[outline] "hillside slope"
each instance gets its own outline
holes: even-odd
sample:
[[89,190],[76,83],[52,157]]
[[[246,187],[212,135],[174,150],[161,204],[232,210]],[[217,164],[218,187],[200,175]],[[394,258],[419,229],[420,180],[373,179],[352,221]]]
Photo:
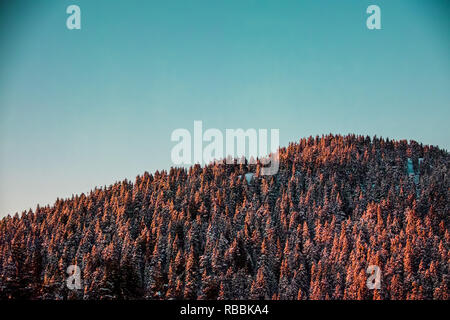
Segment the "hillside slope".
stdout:
[[[351,135],[345,137],[329,135],[303,139],[280,150],[280,171],[274,176],[259,176],[259,165],[224,165],[194,166],[188,170],[180,168],[138,176],[134,183],[125,181],[65,200],[57,200],[52,207],[41,207],[21,215],[0,220],[0,299],[262,299],[449,299],[449,190],[449,153],[434,147],[421,145],[415,142],[395,141]],[[74,292],[66,288],[67,266],[77,264],[82,270],[82,289]],[[378,265],[381,271],[381,290],[369,290],[366,285],[368,265]]]

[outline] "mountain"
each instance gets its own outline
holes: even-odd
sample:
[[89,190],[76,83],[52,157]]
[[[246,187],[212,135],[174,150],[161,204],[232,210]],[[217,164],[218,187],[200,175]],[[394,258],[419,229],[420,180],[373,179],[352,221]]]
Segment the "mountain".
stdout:
[[[64,200],[58,199],[53,205],[3,218],[0,223],[0,299],[445,299],[449,299],[449,193],[450,189],[448,152],[432,146],[425,146],[418,143],[352,135],[329,135],[305,138],[280,150],[280,170],[275,176],[260,176],[260,165],[236,165],[213,164],[204,167],[178,168],[138,176],[134,183],[127,180]],[[67,267],[75,264],[81,272],[81,290],[70,290],[67,285]],[[374,289],[367,285],[375,276],[379,278],[380,289]],[[369,266],[376,271],[373,276],[366,273]]]

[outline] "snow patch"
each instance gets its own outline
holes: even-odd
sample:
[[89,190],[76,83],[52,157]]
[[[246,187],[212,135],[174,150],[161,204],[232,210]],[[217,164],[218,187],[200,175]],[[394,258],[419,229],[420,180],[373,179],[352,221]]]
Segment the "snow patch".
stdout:
[[[247,173],[244,175],[246,179],[248,184],[250,184],[251,180],[253,179],[254,173]],[[242,176],[243,175],[239,175],[238,178],[240,179]]]
[[413,175],[415,174],[413,167],[413,163],[411,158],[407,158],[407,171],[408,175],[412,176]]
[[[420,193],[419,185],[420,181],[420,177],[419,173],[416,174],[413,167],[413,163],[411,158],[407,158],[407,173],[409,177],[413,178],[414,183],[416,186],[417,198],[419,197]],[[419,165],[419,167],[423,160],[423,159],[424,158],[418,158]]]

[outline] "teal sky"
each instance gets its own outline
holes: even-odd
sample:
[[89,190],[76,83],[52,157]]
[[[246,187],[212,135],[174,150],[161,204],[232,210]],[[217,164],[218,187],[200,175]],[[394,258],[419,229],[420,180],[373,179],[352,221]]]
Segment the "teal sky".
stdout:
[[[14,0],[0,4],[0,216],[52,203],[58,197],[63,198],[127,178],[133,180],[136,175],[170,167],[171,133],[176,128],[193,129],[193,120],[203,120],[204,128],[279,128],[281,146],[305,136],[327,133],[350,133],[374,135],[398,139],[411,139],[449,149],[450,83],[450,6],[448,1],[378,0],[315,1],[311,0],[281,1],[248,0],[168,1],[53,0],[37,1]],[[80,5],[82,15],[82,30],[66,29],[66,7],[72,4]],[[373,3],[381,7],[382,30],[368,30],[366,8]]]

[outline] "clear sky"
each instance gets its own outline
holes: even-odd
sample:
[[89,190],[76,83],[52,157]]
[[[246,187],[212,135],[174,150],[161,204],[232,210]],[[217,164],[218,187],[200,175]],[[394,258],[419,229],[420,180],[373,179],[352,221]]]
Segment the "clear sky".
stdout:
[[[171,133],[176,128],[193,129],[193,120],[202,120],[205,128],[279,128],[281,146],[305,136],[327,133],[350,133],[374,135],[398,139],[411,139],[449,149],[450,83],[450,2],[427,0],[345,0],[298,0],[294,1],[236,0],[148,1],[126,0],[62,0],[30,1],[2,1],[0,8],[0,216],[52,203],[58,197],[63,198],[127,178],[133,180],[136,175],[170,167]],[[66,7],[72,3],[81,7],[82,30],[66,29]],[[368,30],[366,26],[366,8],[372,4],[380,5],[382,30]]]

